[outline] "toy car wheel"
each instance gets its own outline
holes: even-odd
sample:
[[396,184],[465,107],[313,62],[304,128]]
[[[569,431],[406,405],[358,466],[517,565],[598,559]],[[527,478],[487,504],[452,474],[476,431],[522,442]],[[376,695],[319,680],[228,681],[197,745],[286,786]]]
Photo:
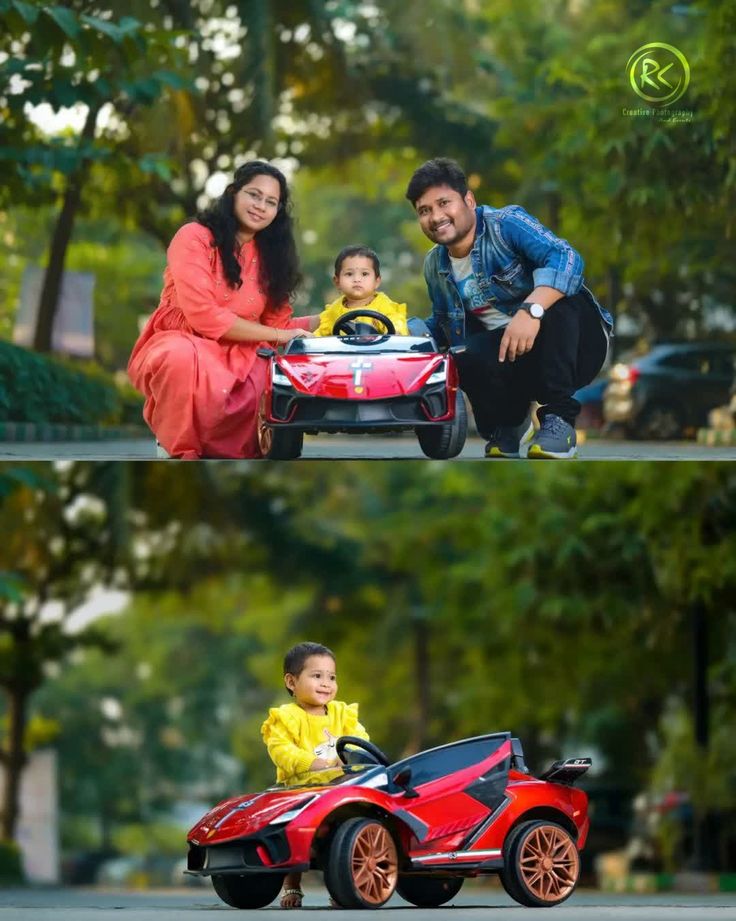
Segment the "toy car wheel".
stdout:
[[437,907],[447,903],[460,891],[464,881],[463,877],[444,877],[400,876],[397,885],[397,892],[405,900],[418,907]]
[[257,422],[257,433],[259,449],[264,458],[283,460],[295,459],[300,457],[303,449],[303,432],[290,429],[273,428],[266,422],[265,411],[265,403],[266,397],[264,392],[260,399]]
[[398,878],[398,857],[396,845],[390,831],[377,819],[356,817],[339,826],[331,845],[325,872],[325,883],[332,898],[344,909],[378,908],[389,899],[395,890]]
[[461,391],[457,391],[455,416],[452,422],[443,425],[431,426],[419,426],[415,429],[421,449],[426,456],[433,459],[448,459],[456,456],[461,452],[465,442],[467,431],[467,411],[464,396]]
[[536,820],[523,823],[511,831],[504,844],[504,867],[500,874],[502,883],[508,894],[516,901],[525,906],[540,907],[556,905],[569,897],[576,887],[580,869],[579,853],[575,842],[568,831],[554,822]]
[[279,873],[256,873],[245,875],[212,875],[211,880],[216,893],[226,904],[239,909],[253,909],[267,906],[275,899],[282,887],[284,876]]

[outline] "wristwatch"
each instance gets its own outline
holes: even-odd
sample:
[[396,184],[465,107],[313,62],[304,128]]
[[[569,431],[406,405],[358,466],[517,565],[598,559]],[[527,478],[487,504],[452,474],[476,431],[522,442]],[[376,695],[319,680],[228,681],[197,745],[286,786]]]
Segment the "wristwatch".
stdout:
[[533,318],[541,321],[543,319],[545,311],[541,304],[534,302],[524,302],[516,309],[525,311]]

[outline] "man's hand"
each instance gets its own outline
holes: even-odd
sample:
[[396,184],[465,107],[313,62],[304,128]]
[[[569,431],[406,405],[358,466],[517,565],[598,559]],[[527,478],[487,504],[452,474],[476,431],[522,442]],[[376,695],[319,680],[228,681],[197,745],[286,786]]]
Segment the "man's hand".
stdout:
[[506,327],[500,344],[499,355],[499,362],[504,362],[507,356],[512,363],[517,357],[530,351],[539,332],[541,321],[533,318],[524,310],[519,310],[511,319]]

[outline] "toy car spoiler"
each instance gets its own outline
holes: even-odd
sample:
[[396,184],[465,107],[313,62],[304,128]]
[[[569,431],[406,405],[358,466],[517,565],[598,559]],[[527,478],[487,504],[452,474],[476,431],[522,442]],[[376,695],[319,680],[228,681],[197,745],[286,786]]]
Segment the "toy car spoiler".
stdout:
[[539,775],[540,780],[572,786],[591,766],[592,762],[591,758],[572,758],[554,762],[546,771]]

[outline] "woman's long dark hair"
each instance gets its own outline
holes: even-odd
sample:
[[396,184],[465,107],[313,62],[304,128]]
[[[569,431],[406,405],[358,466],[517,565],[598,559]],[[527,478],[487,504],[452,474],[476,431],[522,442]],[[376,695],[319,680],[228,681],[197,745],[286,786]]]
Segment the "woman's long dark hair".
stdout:
[[276,179],[280,187],[279,207],[275,218],[269,226],[257,232],[254,238],[260,258],[259,281],[267,296],[268,306],[273,308],[292,298],[301,279],[294,235],[288,186],[284,175],[276,167],[264,161],[254,160],[239,167],[234,174],[233,182],[227,186],[224,193],[209,208],[198,214],[197,221],[212,232],[214,239],[213,244],[219,251],[225,275],[230,287],[237,288],[242,286],[241,269],[236,256],[238,247],[236,237],[239,228],[234,212],[234,195],[245,185],[257,175],[267,175]]

